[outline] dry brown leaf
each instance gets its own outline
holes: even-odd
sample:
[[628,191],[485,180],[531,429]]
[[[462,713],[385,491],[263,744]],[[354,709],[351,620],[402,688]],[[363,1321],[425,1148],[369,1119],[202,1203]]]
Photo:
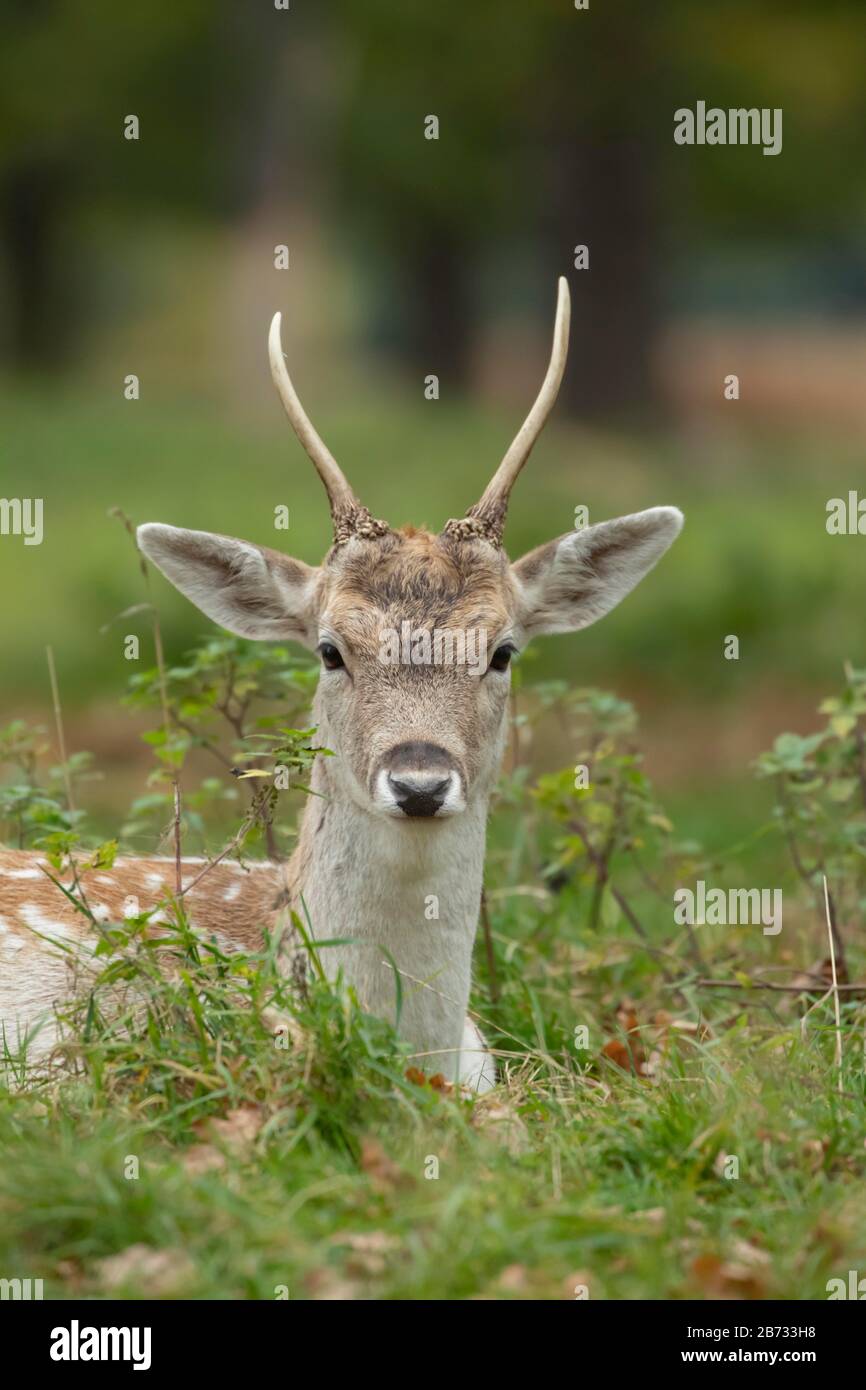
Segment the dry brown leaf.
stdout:
[[524,1122],[512,1103],[498,1095],[494,1098],[482,1097],[476,1102],[472,1112],[471,1123],[486,1136],[501,1144],[513,1156],[517,1156],[525,1152],[529,1145],[529,1136]]
[[449,1082],[442,1073],[436,1073],[428,1077],[423,1071],[411,1065],[404,1073],[407,1080],[418,1086],[427,1086],[443,1094],[451,1094],[454,1090],[453,1083]]
[[525,1266],[518,1263],[514,1263],[505,1267],[497,1278],[496,1283],[501,1290],[509,1292],[521,1292],[527,1288],[528,1278],[528,1272]]
[[[623,1070],[630,1071],[639,1076],[646,1076],[646,1056],[640,1040],[638,1019],[633,1007],[629,1001],[624,1001],[617,1010],[616,1014],[619,1036],[611,1037],[601,1050],[603,1055]],[[625,1039],[620,1034],[626,1034]]]
[[185,1151],[182,1156],[182,1164],[187,1173],[192,1176],[197,1176],[210,1171],[215,1171],[225,1168],[227,1162],[225,1154],[210,1144],[200,1143],[192,1146]]
[[362,1287],[358,1282],[343,1277],[338,1271],[328,1268],[320,1268],[308,1272],[304,1280],[304,1285],[311,1299],[319,1301],[351,1301],[361,1297]]
[[82,1264],[76,1257],[59,1260],[55,1266],[55,1271],[58,1278],[62,1280],[73,1294],[79,1290],[84,1282],[84,1272]]
[[[592,1296],[592,1278],[588,1270],[579,1270],[570,1274],[562,1281],[561,1290],[561,1298],[573,1301],[577,1300],[581,1301],[586,1298]],[[586,1293],[581,1292],[585,1289]]]
[[656,1230],[661,1229],[666,1221],[666,1210],[662,1206],[630,1213],[630,1220],[637,1222],[649,1229]]
[[764,1249],[745,1239],[738,1238],[733,1242],[731,1253],[737,1261],[743,1264],[762,1267],[771,1264],[771,1257]]
[[383,1231],[374,1231],[337,1236],[335,1243],[348,1246],[353,1253],[346,1261],[346,1271],[353,1275],[382,1275],[388,1266],[386,1256],[399,1248],[400,1242],[397,1238]]
[[696,1258],[691,1264],[691,1275],[709,1297],[721,1300],[736,1299],[762,1299],[765,1295],[765,1287],[759,1272],[752,1263],[725,1261],[715,1254],[704,1254]]
[[354,1250],[364,1252],[386,1253],[399,1248],[401,1243],[398,1238],[384,1231],[378,1230],[370,1232],[339,1234],[335,1235],[333,1244],[347,1245]]
[[181,1297],[196,1281],[196,1268],[188,1254],[177,1248],[156,1249],[139,1242],[114,1255],[97,1261],[97,1275],[103,1292],[113,1292],[125,1287],[140,1297]]
[[194,1123],[191,1127],[203,1140],[220,1144],[236,1156],[241,1156],[251,1148],[265,1120],[264,1114],[259,1106],[247,1105],[230,1110],[223,1116],[210,1116]]
[[385,1151],[379,1140],[371,1136],[365,1136],[361,1141],[360,1167],[369,1175],[373,1187],[382,1192],[411,1185],[412,1179],[397,1166]]

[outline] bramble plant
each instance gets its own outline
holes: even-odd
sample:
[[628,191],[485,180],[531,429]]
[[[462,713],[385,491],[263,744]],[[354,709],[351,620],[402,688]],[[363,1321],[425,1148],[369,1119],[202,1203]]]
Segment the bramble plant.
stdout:
[[174,784],[193,750],[204,750],[223,770],[223,777],[203,777],[194,791],[184,793],[180,829],[201,841],[205,833],[207,809],[240,800],[237,786],[226,782],[226,774],[252,780],[248,822],[237,847],[250,848],[263,838],[272,857],[283,857],[280,837],[290,833],[285,818],[275,820],[274,813],[280,788],[271,776],[265,789],[255,777],[266,761],[269,774],[278,767],[286,770],[284,790],[298,787],[305,790],[308,771],[319,750],[309,744],[314,730],[291,726],[308,712],[316,680],[315,667],[279,646],[267,647],[227,635],[207,638],[188,654],[182,664],[160,669],[159,665],[132,676],[126,703],[133,710],[160,710],[163,723],[143,735],[158,763],[148,782],[148,793],[134,802],[122,835],[130,840],[152,829],[154,820],[174,815]]
[[[840,936],[863,909],[863,672],[850,670],[842,693],[822,705],[827,725],[813,736],[782,735],[756,765],[760,784],[776,790],[776,808],[752,844],[712,855],[678,836],[643,769],[633,706],[606,692],[517,682],[513,710],[518,734],[555,725],[569,767],[533,779],[520,742],[493,813],[487,894],[491,957],[480,951],[473,1003],[499,1058],[501,1087],[471,1100],[408,1064],[392,1026],[365,1013],[339,979],[329,984],[319,961],[328,944],[305,936],[311,964],[302,986],[280,974],[276,935],[255,951],[230,952],[189,924],[184,898],[167,893],[158,933],[146,912],[119,922],[97,922],[83,893],[75,906],[89,920],[96,948],[88,987],[60,1010],[64,1038],[55,1055],[76,1078],[62,1089],[2,1045],[11,1090],[0,1093],[0,1140],[12,1158],[0,1168],[1,1256],[11,1266],[73,1291],[139,1297],[152,1293],[133,1256],[128,1283],[106,1285],[103,1270],[118,1251],[185,1251],[175,1276],[180,1296],[270,1296],[277,1285],[315,1296],[502,1297],[503,1271],[523,1270],[512,1297],[570,1297],[579,1283],[594,1297],[645,1297],[649,1268],[659,1297],[824,1297],[828,1277],[864,1262],[863,990],[840,983],[843,1051],[835,1067],[826,975],[798,973],[826,937],[819,891],[826,872],[835,897]],[[316,672],[284,651],[222,636],[206,640],[180,663],[134,676],[127,705],[161,715],[146,737],[157,764],[119,839],[152,848],[175,831],[211,856],[283,851],[293,806],[274,783],[280,765],[303,797],[316,745],[306,714]],[[43,849],[53,878],[64,861],[110,867],[118,845],[98,839],[80,807],[93,764],[80,753],[58,766],[44,731],[16,722],[0,734],[2,835],[5,844]],[[735,926],[702,934],[672,924],[672,887],[706,873],[737,882],[741,848],[775,849],[779,832],[810,910],[796,935],[768,941]],[[847,966],[862,970],[863,952],[851,937]],[[136,1182],[126,1181],[130,1154],[141,1166]],[[208,758],[219,773],[200,776]]]
[[777,795],[774,817],[785,842],[798,877],[815,896],[818,913],[824,913],[823,882],[825,875],[830,886],[830,904],[835,928],[842,922],[859,920],[866,905],[866,698],[866,671],[846,665],[846,684],[839,695],[824,700],[819,708],[827,718],[823,729],[805,736],[784,732],[756,763],[758,776],[773,779]]

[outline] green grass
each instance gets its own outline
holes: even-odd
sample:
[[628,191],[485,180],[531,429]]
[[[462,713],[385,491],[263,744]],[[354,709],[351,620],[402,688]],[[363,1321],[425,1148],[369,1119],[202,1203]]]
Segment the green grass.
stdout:
[[[474,1102],[410,1082],[390,1031],[320,984],[296,1014],[290,1049],[277,1048],[261,1011],[279,988],[265,956],[227,965],[186,952],[187,980],[168,984],[143,965],[137,981],[149,1004],[149,1026],[124,1037],[110,1024],[78,1028],[78,1079],[31,1082],[0,1099],[0,1267],[7,1276],[44,1278],[48,1297],[91,1295],[271,1298],[285,1285],[291,1298],[566,1298],[582,1283],[593,1298],[760,1296],[796,1299],[825,1298],[825,1282],[866,1260],[866,1215],[862,1055],[852,1006],[845,1006],[844,1094],[836,1094],[829,1007],[816,1012],[802,1041],[795,1018],[744,1006],[736,995],[703,1001],[680,967],[681,989],[664,989],[654,964],[620,928],[589,938],[576,895],[569,892],[538,910],[519,898],[497,900],[493,912],[500,999],[492,1002],[483,973],[474,1000],[502,1057],[507,1079],[492,1097]],[[633,996],[644,1051],[662,1050],[654,1080],[632,1075],[600,1054],[603,1041],[616,1036],[615,1008]],[[577,1053],[571,1043],[576,1022],[590,1026],[589,1051]],[[702,1030],[678,1035],[658,1014],[659,1009]],[[740,1176],[725,1178],[719,1154],[737,1156]],[[240,1109],[251,1119],[250,1135],[233,1140]],[[120,1254],[129,1264],[125,1282],[105,1263]],[[163,1264],[151,1268],[137,1246],[162,1253]],[[208,1117],[228,1116],[224,1133],[208,1131]],[[201,1156],[220,1167],[190,1171]]]
[[[832,999],[760,991],[748,979],[788,980],[826,954],[826,930],[808,890],[798,892],[777,831],[767,829],[743,845],[723,838],[737,824],[734,806],[725,807],[710,858],[655,829],[653,802],[640,792],[611,863],[612,881],[628,898],[637,929],[605,894],[596,914],[594,875],[563,836],[573,806],[591,818],[634,776],[613,735],[609,753],[599,751],[594,794],[559,811],[558,794],[507,780],[493,818],[486,879],[495,973],[479,941],[472,1006],[500,1062],[500,1085],[486,1098],[463,1097],[414,1071],[388,1020],[370,1019],[344,989],[314,980],[300,998],[279,978],[273,941],[260,954],[227,958],[180,927],[158,945],[136,921],[116,930],[103,981],[79,1003],[63,1008],[65,1071],[42,1074],[8,1058],[10,1087],[0,1093],[0,1269],[6,1277],[41,1278],[47,1297],[322,1298],[422,1299],[573,1298],[579,1285],[593,1298],[825,1298],[827,1282],[866,1262],[866,1126],[862,999],[841,996],[842,1066],[837,1069]],[[785,893],[785,932],[770,939],[756,926],[685,928],[673,925],[668,882],[687,882],[702,865],[708,881],[780,885]],[[845,907],[842,916],[851,979],[864,978],[864,953]],[[128,990],[118,1013],[109,990],[120,980]],[[652,865],[649,879],[637,869],[634,848]],[[704,977],[727,979],[730,989],[702,987]]]

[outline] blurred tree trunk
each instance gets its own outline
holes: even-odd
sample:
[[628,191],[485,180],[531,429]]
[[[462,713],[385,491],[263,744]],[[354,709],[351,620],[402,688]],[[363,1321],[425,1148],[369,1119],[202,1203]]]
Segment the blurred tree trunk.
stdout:
[[11,168],[3,179],[3,197],[0,206],[0,251],[6,264],[9,356],[13,367],[26,368],[48,364],[61,358],[65,338],[57,305],[59,275],[58,260],[63,255],[58,230],[65,197],[59,170],[47,164],[35,163]]
[[[662,209],[658,200],[661,166],[660,131],[669,129],[664,81],[664,54],[656,19],[643,0],[624,0],[618,7],[601,7],[594,14],[591,44],[580,24],[573,25],[567,43],[550,44],[545,84],[548,95],[541,127],[547,170],[544,190],[554,263],[568,273],[574,302],[569,370],[563,387],[563,399],[576,414],[600,417],[645,415],[656,406],[652,368],[659,323],[658,294],[664,271],[661,248]],[[589,249],[589,269],[575,269],[573,247],[585,244]]]
[[432,225],[420,229],[405,251],[406,278],[409,287],[403,315],[409,363],[423,376],[434,372],[448,388],[465,389],[468,384],[474,328],[471,291],[472,269],[464,242],[448,228]]
[[[552,209],[552,231],[556,247],[556,263],[565,264],[572,291],[573,313],[569,370],[563,386],[563,399],[575,414],[598,417],[627,414],[646,414],[655,405],[652,366],[659,320],[655,287],[661,271],[651,172],[643,144],[622,139],[608,143],[586,142],[562,151]],[[589,250],[589,269],[579,270],[574,267],[574,246],[585,244]]]

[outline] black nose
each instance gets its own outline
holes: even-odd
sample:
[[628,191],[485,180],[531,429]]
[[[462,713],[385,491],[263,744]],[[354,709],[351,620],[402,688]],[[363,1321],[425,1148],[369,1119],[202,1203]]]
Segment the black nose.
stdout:
[[399,775],[388,773],[388,785],[399,807],[408,817],[431,817],[441,808],[451,781],[450,771],[443,776],[441,769],[426,771],[420,770],[400,771]]

